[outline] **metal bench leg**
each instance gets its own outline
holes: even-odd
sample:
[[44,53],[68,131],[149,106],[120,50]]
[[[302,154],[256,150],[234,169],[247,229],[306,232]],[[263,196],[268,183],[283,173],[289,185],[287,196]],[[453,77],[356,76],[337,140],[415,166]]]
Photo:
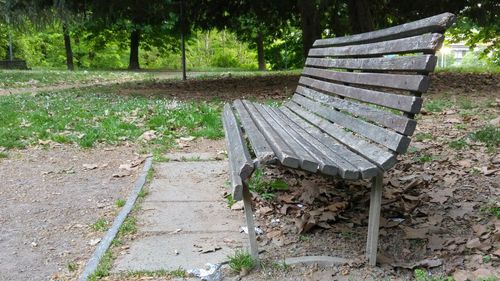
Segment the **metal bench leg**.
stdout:
[[376,264],[379,231],[379,227],[381,206],[382,193],[383,189],[383,174],[381,171],[376,177],[372,178],[372,186],[370,196],[369,222],[368,225],[368,235],[366,249],[366,254],[369,261],[369,266],[375,266]]
[[259,264],[258,248],[257,243],[253,216],[251,199],[251,195],[248,186],[246,182],[243,182],[243,198],[245,215],[248,229],[249,240],[250,244],[251,255],[255,261]]

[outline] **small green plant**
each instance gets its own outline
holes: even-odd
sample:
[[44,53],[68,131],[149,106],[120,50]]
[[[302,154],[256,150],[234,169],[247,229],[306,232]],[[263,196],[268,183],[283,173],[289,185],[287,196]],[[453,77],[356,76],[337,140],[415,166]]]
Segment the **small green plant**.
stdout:
[[464,98],[459,100],[458,104],[461,109],[470,110],[476,108],[477,106],[476,104],[472,102],[472,100]]
[[119,230],[120,235],[124,235],[131,234],[135,233],[137,230],[136,219],[133,217],[127,217],[121,226]]
[[417,141],[427,140],[431,140],[434,139],[434,135],[433,137],[432,133],[417,133],[416,135],[415,133],[414,139]]
[[74,261],[70,261],[72,262],[68,262],[67,267],[67,268],[69,272],[73,272],[77,270],[78,268],[77,262],[76,264]]
[[180,267],[178,269],[170,271],[169,275],[174,276],[172,277],[183,278],[186,276],[186,271]]
[[304,235],[300,235],[299,237],[299,241],[304,242],[308,241],[310,240],[309,236]]
[[484,143],[489,148],[493,149],[499,146],[500,144],[500,129],[499,127],[495,127],[491,125],[487,125],[482,129],[472,133],[470,136],[471,139],[477,141]]
[[455,124],[453,127],[456,129],[460,130],[464,130],[468,127],[464,124]]
[[140,192],[138,194],[138,198],[142,198],[141,199],[147,196],[148,195],[148,191],[146,189],[142,188]]
[[256,169],[252,177],[249,182],[249,186],[250,190],[257,192],[265,200],[269,200],[274,198],[276,191],[285,191],[289,189],[288,183],[281,179],[278,179],[270,181],[265,181],[263,178],[263,174],[261,169]]
[[228,264],[232,271],[236,273],[240,273],[243,269],[249,271],[255,267],[255,261],[252,257],[247,251],[239,250],[232,255],[228,257],[229,261]]
[[449,142],[450,149],[451,148],[457,150],[461,150],[467,147],[467,141],[466,143],[465,139],[462,138],[460,139]]
[[451,277],[438,277],[432,276],[425,271],[426,270],[419,269],[415,269],[414,273],[414,277],[416,281],[453,281],[453,278]]
[[109,273],[113,263],[113,256],[110,250],[107,250],[105,254],[103,256],[95,272],[90,276],[89,281],[95,281],[99,280],[103,277],[109,276]]
[[152,167],[148,170],[146,178],[146,182],[150,182],[152,181],[154,177],[155,171],[153,167]]
[[4,152],[0,152],[0,159],[4,158],[8,158],[8,154]]
[[226,198],[228,208],[230,208],[238,201],[234,200],[234,199],[232,195],[233,194],[228,194],[224,197]]
[[451,101],[444,99],[434,99],[436,100],[431,100],[425,103],[424,107],[427,111],[432,112],[441,112],[446,109],[451,107],[452,105]]
[[435,161],[437,158],[435,156],[428,154],[424,154],[419,156],[415,159],[418,161],[423,163]]
[[127,202],[123,199],[120,198],[115,201],[115,205],[119,208],[123,207],[126,203]]
[[108,223],[105,218],[99,218],[95,223],[91,225],[92,229],[96,231],[106,231]]
[[482,261],[483,259],[483,263],[487,263],[491,262],[492,258],[491,255],[485,255],[484,257],[483,255]]
[[498,204],[491,202],[493,203],[490,203],[480,209],[481,212],[487,215],[492,215],[496,217],[498,219],[500,219],[500,205],[496,205]]

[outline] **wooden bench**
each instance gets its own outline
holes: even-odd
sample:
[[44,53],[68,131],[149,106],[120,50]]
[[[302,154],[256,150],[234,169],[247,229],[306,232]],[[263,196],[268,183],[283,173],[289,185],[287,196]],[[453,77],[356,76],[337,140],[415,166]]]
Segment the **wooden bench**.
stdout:
[[[297,88],[291,100],[278,108],[247,101],[236,100],[232,105],[225,104],[223,118],[229,159],[232,194],[235,200],[243,199],[249,235],[251,254],[258,259],[258,252],[255,234],[250,194],[247,183],[255,167],[261,165],[278,164],[288,167],[331,176],[336,176],[347,180],[372,179],[366,252],[370,265],[376,265],[383,173],[395,165],[397,155],[405,152],[410,144],[410,139],[416,127],[415,114],[419,113],[422,106],[421,94],[429,88],[429,73],[434,70],[437,60],[435,53],[442,45],[444,31],[454,22],[455,16],[449,12],[417,21],[377,31],[337,38],[317,40],[310,50]],[[252,155],[248,147],[247,143],[251,145]]]

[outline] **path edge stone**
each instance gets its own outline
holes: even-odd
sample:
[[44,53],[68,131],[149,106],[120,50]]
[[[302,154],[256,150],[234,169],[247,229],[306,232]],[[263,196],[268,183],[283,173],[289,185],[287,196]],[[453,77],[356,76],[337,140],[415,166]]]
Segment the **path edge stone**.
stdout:
[[87,263],[83,271],[78,280],[81,281],[87,281],[90,276],[94,273],[98,266],[104,254],[109,248],[113,240],[116,236],[118,232],[120,227],[123,223],[126,218],[131,211],[137,199],[139,194],[143,187],[146,182],[147,175],[152,166],[152,156],[148,156],[145,161],[145,164],[138,178],[135,183],[134,187],[126,202],[124,206],[116,217],[111,227],[107,232],[90,258]]

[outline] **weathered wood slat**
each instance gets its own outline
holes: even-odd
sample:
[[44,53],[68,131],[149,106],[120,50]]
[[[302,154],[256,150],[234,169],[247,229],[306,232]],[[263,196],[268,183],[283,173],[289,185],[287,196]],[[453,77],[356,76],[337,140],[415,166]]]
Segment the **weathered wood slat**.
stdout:
[[320,90],[331,93],[365,102],[379,105],[394,109],[395,109],[414,114],[419,113],[422,105],[422,98],[418,97],[393,94],[377,91],[353,87],[319,80],[306,77],[302,77],[298,80],[300,84]]
[[426,72],[433,72],[437,62],[437,57],[433,55],[418,55],[416,56],[396,56],[390,57],[368,58],[340,58],[336,59],[332,58],[307,58],[305,64],[307,66],[311,66],[329,68],[340,68],[350,70],[363,70],[370,71],[368,70],[387,71],[403,71]]
[[361,104],[355,103],[319,92],[299,85],[296,90],[297,93],[319,102],[332,106],[337,109],[346,111],[356,116],[360,116],[384,126],[392,129],[407,136],[412,135],[416,127],[416,121],[401,115],[397,115],[386,111]]
[[318,116],[304,109],[297,104],[292,102],[286,104],[286,106],[298,115],[305,119],[319,128],[352,150],[376,164],[385,170],[390,168],[396,163],[396,158],[394,154],[354,135],[354,134],[345,131],[341,128],[333,124],[329,121]]
[[231,174],[231,180],[233,189],[232,192],[234,200],[241,200],[243,191],[242,179],[246,179],[250,176],[254,169],[254,165],[250,156],[239,125],[230,105],[226,104],[224,107],[223,118],[223,124],[226,135],[226,142],[228,149],[228,155]]
[[318,160],[313,157],[290,133],[278,124],[266,111],[262,109],[260,105],[256,104],[246,101],[244,101],[246,107],[248,108],[252,115],[260,114],[264,119],[273,129],[277,133],[276,137],[281,139],[285,142],[298,158],[300,162],[300,167],[304,170],[312,172],[317,172],[319,168]]
[[303,142],[305,142],[316,149],[318,154],[330,160],[328,161],[337,168],[337,172],[339,176],[345,179],[358,179],[362,177],[360,168],[354,165],[342,157],[331,148],[335,145],[340,146],[340,144],[335,139],[330,139],[326,143],[324,139],[322,140],[315,137],[313,132],[307,130],[288,117],[278,108],[267,108],[267,110],[272,111],[275,117],[288,126],[299,135],[303,138]]
[[342,57],[351,57],[378,56],[392,54],[415,53],[421,52],[428,53],[434,53],[442,45],[444,38],[443,34],[432,33],[430,34],[425,34],[417,36],[394,40],[358,45],[353,45],[337,47],[315,48],[311,48],[308,55],[310,57],[321,57],[325,56]]
[[341,72],[338,72],[330,70],[307,67],[305,67],[301,75],[306,75],[315,78],[320,78],[338,82],[371,86],[376,86],[394,89],[407,90],[417,92],[426,92],[429,86],[429,77],[422,75],[392,74],[380,73]]
[[334,176],[338,174],[338,169],[336,163],[332,162],[318,147],[310,143],[307,138],[307,134],[301,134],[294,130],[292,126],[283,119],[276,114],[271,107],[258,104],[254,104],[260,111],[264,111],[295,140],[299,145],[303,148],[314,158],[315,158],[319,166],[320,171],[324,174]]
[[406,150],[410,142],[409,138],[405,136],[367,122],[358,118],[348,115],[314,101],[300,95],[294,95],[292,100],[310,111],[341,126],[382,145],[390,149],[399,153],[404,153]]
[[250,115],[244,106],[241,100],[235,100],[233,104],[239,116],[244,129],[259,163],[262,164],[272,163],[276,160],[276,156],[270,145],[255,124]]
[[276,133],[274,129],[249,102],[243,100],[243,104],[250,114],[252,119],[259,130],[264,136],[269,144],[272,148],[275,154],[282,165],[293,168],[298,168],[300,164],[300,161],[298,157],[292,150],[284,140]]
[[328,39],[321,39],[314,42],[313,46],[338,46],[352,44],[357,44],[382,41],[413,36],[430,32],[443,33],[448,27],[452,25],[455,20],[455,15],[448,13],[444,13],[439,15],[400,25],[375,31],[363,33],[355,35]]
[[340,175],[345,179],[360,177],[353,172],[361,171],[361,177],[365,179],[370,178],[378,174],[380,170],[377,166],[358,154],[350,150],[345,146],[327,134],[323,133],[319,128],[307,122],[285,106],[280,108],[275,110],[279,114],[302,129],[302,130],[316,139],[332,154],[328,155],[338,163]]

